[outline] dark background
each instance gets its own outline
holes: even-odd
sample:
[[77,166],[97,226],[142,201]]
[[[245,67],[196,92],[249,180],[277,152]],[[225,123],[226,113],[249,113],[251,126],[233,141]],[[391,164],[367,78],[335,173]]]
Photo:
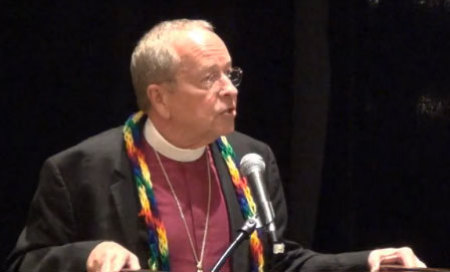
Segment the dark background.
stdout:
[[121,125],[130,113],[136,110],[128,69],[131,52],[138,38],[153,25],[162,20],[182,17],[207,19],[215,25],[217,31],[227,44],[235,64],[244,68],[244,80],[240,88],[237,128],[271,145],[278,159],[285,185],[290,215],[289,235],[309,247],[324,252],[336,252],[380,247],[410,245],[429,266],[450,267],[449,231],[450,227],[449,143],[450,101],[448,78],[450,59],[450,0],[369,0],[329,1],[323,0],[229,1],[207,4],[200,1],[143,1],[1,1],[1,89],[0,93],[2,160],[1,183],[0,260],[4,259],[13,246],[25,221],[28,206],[38,181],[39,170],[45,158],[107,128]]

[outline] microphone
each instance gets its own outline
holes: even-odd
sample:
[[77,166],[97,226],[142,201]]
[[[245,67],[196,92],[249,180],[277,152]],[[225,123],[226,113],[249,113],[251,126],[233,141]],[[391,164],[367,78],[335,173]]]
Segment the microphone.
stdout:
[[273,243],[273,253],[277,254],[280,253],[284,253],[284,244],[279,241],[276,232],[276,228],[274,220],[275,216],[271,201],[268,197],[267,192],[265,185],[263,174],[265,170],[265,165],[264,161],[260,155],[255,153],[246,154],[241,160],[240,165],[241,173],[246,177],[251,186],[254,191],[254,195],[258,205],[257,206],[262,212],[263,223],[266,227],[269,234]]

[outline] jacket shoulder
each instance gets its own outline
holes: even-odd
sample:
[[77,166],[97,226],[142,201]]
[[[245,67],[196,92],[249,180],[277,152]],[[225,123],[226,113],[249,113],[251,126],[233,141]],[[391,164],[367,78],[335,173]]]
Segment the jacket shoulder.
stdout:
[[269,146],[265,143],[241,132],[236,131],[226,136],[228,141],[233,148],[237,156],[240,157],[248,153],[257,153],[261,155],[267,154],[272,152]]
[[98,134],[90,137],[75,145],[52,156],[48,159],[49,161],[60,162],[75,163],[73,162],[89,159],[102,159],[114,157],[114,155],[120,154],[124,148],[122,129],[122,127],[117,127],[105,131]]

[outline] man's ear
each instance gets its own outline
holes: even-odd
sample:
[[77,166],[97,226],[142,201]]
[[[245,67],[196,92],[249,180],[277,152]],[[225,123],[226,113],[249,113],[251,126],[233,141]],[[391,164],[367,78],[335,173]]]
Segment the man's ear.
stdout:
[[167,102],[168,101],[167,96],[168,95],[170,90],[167,89],[167,87],[161,84],[150,84],[147,88],[146,93],[151,105],[149,110],[152,110],[159,115],[167,120],[170,116],[170,111]]

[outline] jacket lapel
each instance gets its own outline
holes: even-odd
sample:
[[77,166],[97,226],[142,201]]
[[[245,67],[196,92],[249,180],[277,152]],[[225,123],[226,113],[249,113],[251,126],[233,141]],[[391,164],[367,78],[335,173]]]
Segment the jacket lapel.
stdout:
[[[230,176],[228,168],[216,144],[211,144],[211,148],[215,164],[219,177],[222,189],[226,202],[230,226],[231,237],[233,241],[237,237],[238,231],[243,225],[245,221],[241,212],[233,184]],[[232,271],[249,271],[249,245],[248,241],[244,241],[233,253],[231,259],[231,263]]]
[[137,193],[134,184],[132,174],[131,166],[125,151],[125,147],[122,146],[120,155],[115,163],[113,181],[110,187],[111,194],[115,205],[119,221],[119,225],[124,239],[124,244],[128,246],[130,250],[136,250],[136,244],[138,240],[138,231],[139,227],[138,222],[138,216],[139,208],[137,200]]

